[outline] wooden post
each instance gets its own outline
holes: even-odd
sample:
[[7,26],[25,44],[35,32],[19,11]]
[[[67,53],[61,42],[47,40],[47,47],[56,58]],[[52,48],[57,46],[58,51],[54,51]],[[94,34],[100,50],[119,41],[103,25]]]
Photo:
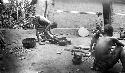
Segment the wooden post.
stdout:
[[103,0],[102,4],[103,8],[103,13],[104,25],[109,24],[111,24],[112,20],[111,22],[112,10],[112,4],[111,0]]
[[47,6],[48,8],[47,0],[45,2],[45,7],[44,16],[46,19],[47,15]]
[[18,9],[19,11],[18,6],[18,0],[17,3],[17,22],[18,20],[18,12],[19,14]]
[[55,5],[55,0],[52,0],[51,5],[52,5],[51,9],[52,15],[52,22],[56,21],[55,20],[54,17],[55,13],[54,15]]

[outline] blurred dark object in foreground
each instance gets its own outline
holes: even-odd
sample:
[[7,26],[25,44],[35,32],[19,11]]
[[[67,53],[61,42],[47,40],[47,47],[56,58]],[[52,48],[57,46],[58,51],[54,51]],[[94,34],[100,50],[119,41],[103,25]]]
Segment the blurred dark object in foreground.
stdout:
[[73,57],[72,61],[74,65],[80,65],[82,62],[82,56],[80,55],[76,55],[78,54],[74,53],[74,57]]

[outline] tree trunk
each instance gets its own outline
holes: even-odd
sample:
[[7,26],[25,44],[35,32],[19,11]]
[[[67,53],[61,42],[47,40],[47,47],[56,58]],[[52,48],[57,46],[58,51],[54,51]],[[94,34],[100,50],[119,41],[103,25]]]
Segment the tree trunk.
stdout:
[[103,5],[103,15],[104,21],[104,25],[109,24],[111,24],[111,20],[112,10],[112,2],[109,0],[103,0],[102,7]]

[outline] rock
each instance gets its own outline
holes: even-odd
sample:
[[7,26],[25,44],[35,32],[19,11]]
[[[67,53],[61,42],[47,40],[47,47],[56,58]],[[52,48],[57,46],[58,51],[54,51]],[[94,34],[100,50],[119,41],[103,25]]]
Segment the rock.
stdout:
[[45,71],[39,71],[41,72],[37,72],[39,73],[43,73]]
[[78,71],[80,71],[80,69],[75,70]]
[[57,52],[57,54],[61,54],[63,52]]
[[25,57],[20,57],[22,58],[18,58],[21,60],[26,59]]
[[45,45],[45,42],[39,42],[39,45]]

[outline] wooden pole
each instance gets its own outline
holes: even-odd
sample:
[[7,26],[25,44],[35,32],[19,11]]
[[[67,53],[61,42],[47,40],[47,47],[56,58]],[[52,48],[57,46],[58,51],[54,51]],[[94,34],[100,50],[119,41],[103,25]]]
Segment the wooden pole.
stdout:
[[17,22],[18,20],[18,0],[17,0],[16,4],[17,2]]
[[23,15],[23,19],[25,19],[25,13],[26,15],[24,6],[25,4],[25,0],[22,0],[22,7],[23,5],[22,11]]
[[55,21],[55,17],[54,19],[55,12],[54,14],[55,6],[55,0],[52,0],[52,7],[53,17],[52,15],[53,19],[52,19],[54,23]]
[[45,9],[44,16],[46,19],[47,15],[47,9],[48,5],[47,4],[47,0],[45,2]]
[[112,10],[112,4],[111,0],[103,0],[102,4],[103,8],[103,13],[104,25],[109,24],[111,24],[112,20],[111,22]]

